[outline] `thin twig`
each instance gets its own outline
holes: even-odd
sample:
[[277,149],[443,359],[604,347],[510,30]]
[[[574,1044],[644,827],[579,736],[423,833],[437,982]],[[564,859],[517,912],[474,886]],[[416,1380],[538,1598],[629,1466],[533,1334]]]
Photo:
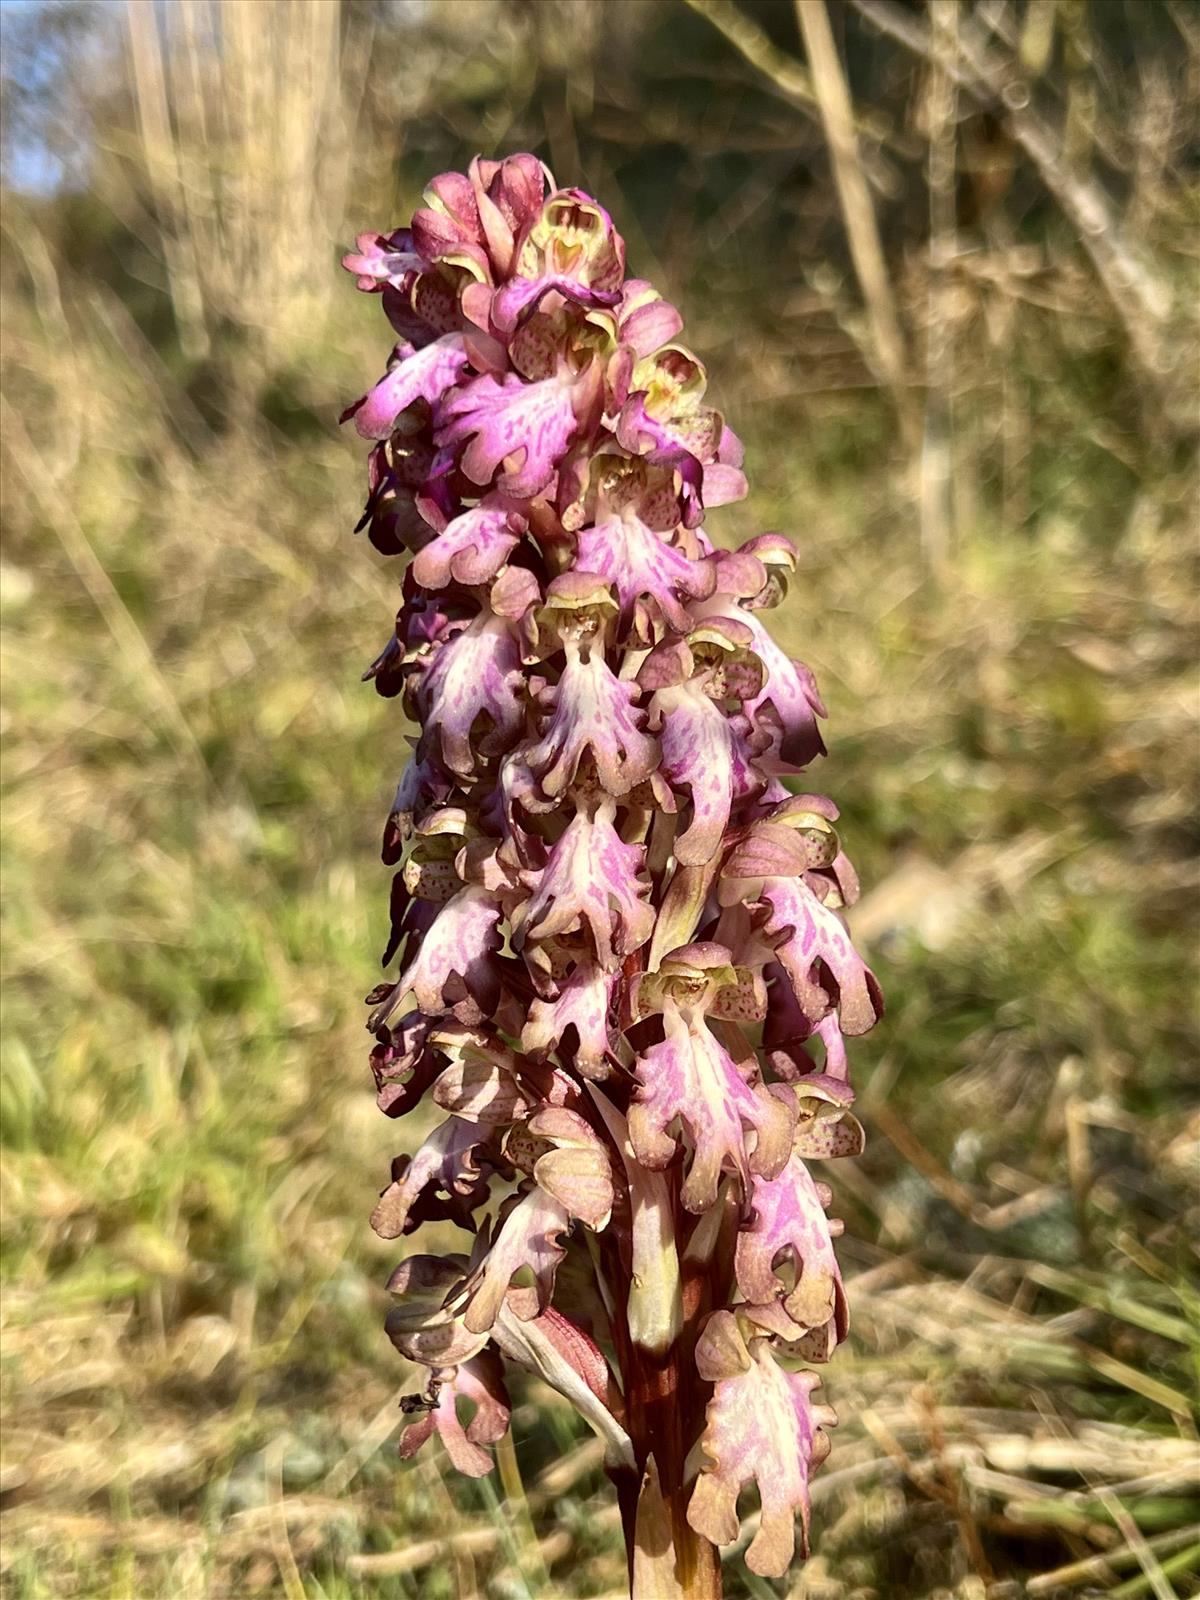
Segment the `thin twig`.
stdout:
[[[705,18],[786,101],[811,115],[817,110],[818,99],[810,74],[801,63],[777,47],[757,23],[730,0],[685,0],[691,9]],[[885,118],[869,108],[854,112],[856,131],[863,136],[906,154],[911,154],[909,140]]]
[[853,265],[862,292],[871,331],[872,355],[880,376],[891,393],[910,448],[917,443],[917,420],[906,378],[907,361],[893,293],[880,238],[874,208],[859,155],[849,91],[831,29],[825,0],[795,0],[797,17],[811,69],[812,84],[826,136]]
[[956,89],[944,62],[956,51],[957,0],[931,0],[936,59],[928,80],[928,179],[930,219],[925,411],[921,458],[921,541],[934,575],[943,576],[951,553],[954,513],[953,496],[954,462],[952,391],[954,341],[953,322],[948,292],[950,269],[957,252],[955,199]]
[[727,41],[787,99],[808,109],[817,107],[817,97],[809,74],[803,66],[778,48],[755,22],[729,0],[686,0],[691,9],[708,20]]

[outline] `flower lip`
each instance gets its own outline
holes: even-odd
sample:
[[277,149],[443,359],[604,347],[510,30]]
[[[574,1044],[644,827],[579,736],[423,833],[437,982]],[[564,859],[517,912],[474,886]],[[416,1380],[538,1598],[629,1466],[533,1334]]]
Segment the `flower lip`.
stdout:
[[762,1506],[759,1528],[747,1553],[747,1565],[765,1577],[785,1574],[795,1551],[795,1517],[800,1519],[802,1553],[807,1554],[810,1503],[808,1478],[828,1452],[828,1441],[821,1429],[837,1423],[831,1408],[812,1402],[812,1392],[820,1383],[813,1372],[790,1373],[776,1364],[769,1340],[730,1311],[720,1309],[709,1318],[697,1347],[696,1360],[701,1376],[715,1385],[698,1451],[700,1468],[687,1512],[689,1524],[704,1537],[725,1545],[739,1535],[738,1493],[749,1480],[757,1480]]
[[356,238],[356,250],[342,256],[342,266],[357,277],[357,287],[364,292],[373,292],[424,267],[426,263],[412,247],[411,230],[399,229],[390,235],[363,233]]

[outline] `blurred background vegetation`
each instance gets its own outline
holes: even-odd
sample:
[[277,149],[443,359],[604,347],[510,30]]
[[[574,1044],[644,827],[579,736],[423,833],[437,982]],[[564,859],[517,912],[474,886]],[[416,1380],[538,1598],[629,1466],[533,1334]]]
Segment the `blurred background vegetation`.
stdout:
[[526,1385],[495,1475],[473,1484],[444,1471],[434,1446],[401,1470],[394,1449],[405,1372],[380,1332],[393,1252],[365,1222],[391,1156],[421,1133],[375,1112],[360,1007],[386,933],[386,875],[374,862],[405,729],[357,679],[390,627],[396,579],[350,531],[363,496],[363,448],[334,418],[384,367],[385,321],[336,265],[355,233],[404,221],[429,175],[483,153],[531,148],[613,208],[634,267],[679,302],[720,402],[747,443],[752,496],[711,523],[722,540],[778,526],[799,541],[803,576],[777,623],[826,691],[831,753],[812,782],[837,797],[867,892],[854,920],[892,1005],[856,1054],[869,1153],[836,1173],[856,1327],[824,1381],[844,1420],[816,1490],[816,1555],[777,1585],[729,1568],[729,1594],[759,1600],[1196,1594],[1200,1557],[1195,1384],[1198,1342],[1195,946],[1195,475],[1200,11],[1183,0],[751,0],[185,0],[4,5],[3,554],[5,1007],[3,1041],[3,1590],[15,1600],[282,1596],[521,1600],[621,1593],[620,1531],[592,1441],[544,1388]]

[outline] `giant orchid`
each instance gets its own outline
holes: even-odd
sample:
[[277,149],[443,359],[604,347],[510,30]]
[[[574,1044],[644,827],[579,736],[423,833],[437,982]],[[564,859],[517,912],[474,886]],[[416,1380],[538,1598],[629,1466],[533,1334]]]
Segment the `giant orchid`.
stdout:
[[399,973],[369,996],[379,1105],[392,1118],[421,1107],[431,1132],[396,1163],[373,1224],[389,1240],[438,1218],[464,1230],[460,1254],[409,1254],[394,1271],[388,1332],[401,1354],[429,1370],[424,1393],[410,1399],[400,1453],[408,1458],[435,1432],[460,1471],[483,1475],[510,1416],[505,1370],[532,1371],[568,1398],[601,1439],[620,1501],[636,1600],[720,1595],[719,1546],[739,1539],[738,1493],[754,1485],[762,1512],[745,1560],[757,1574],[781,1575],[808,1539],[809,1476],[825,1456],[833,1417],[805,1364],[827,1360],[848,1329],[825,1163],[861,1149],[843,1037],[870,1029],[881,1009],[876,982],[851,945],[841,913],[858,889],[835,832],[836,808],[795,779],[823,749],[814,679],[771,639],[762,614],[784,600],[798,555],[786,537],[765,533],[732,552],[714,547],[701,527],[706,510],[745,495],[741,444],[707,401],[705,367],[680,341],[681,316],[645,282],[625,277],[625,244],[602,207],[525,153],[435,178],[407,229],[363,236],[345,264],[381,303],[397,339],[384,376],[346,415],[372,444],[364,525],[378,551],[409,556],[394,634],[367,673],[418,728],[385,831],[383,860],[395,870],[386,961]]

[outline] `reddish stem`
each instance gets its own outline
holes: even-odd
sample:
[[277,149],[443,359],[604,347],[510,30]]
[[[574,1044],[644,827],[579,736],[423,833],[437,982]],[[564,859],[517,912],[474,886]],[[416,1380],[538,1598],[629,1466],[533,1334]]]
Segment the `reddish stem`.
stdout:
[[[691,1528],[686,1515],[692,1484],[685,1479],[687,1455],[702,1429],[711,1388],[700,1379],[695,1362],[695,1347],[702,1322],[714,1304],[714,1271],[719,1274],[724,1266],[719,1249],[710,1263],[687,1263],[683,1279],[684,1323],[680,1336],[663,1357],[633,1345],[622,1316],[614,1330],[624,1382],[626,1409],[625,1425],[631,1437],[638,1468],[637,1478],[627,1474],[617,1481],[630,1577],[632,1600],[656,1600],[652,1596],[632,1594],[638,1501],[647,1462],[653,1456],[664,1504],[670,1520],[676,1575],[685,1600],[722,1600],[722,1576],[718,1548]],[[682,1260],[687,1239],[677,1195],[679,1175],[676,1170],[671,1176],[676,1192],[676,1235]],[[618,1305],[625,1306],[629,1289],[625,1272],[621,1273]]]

